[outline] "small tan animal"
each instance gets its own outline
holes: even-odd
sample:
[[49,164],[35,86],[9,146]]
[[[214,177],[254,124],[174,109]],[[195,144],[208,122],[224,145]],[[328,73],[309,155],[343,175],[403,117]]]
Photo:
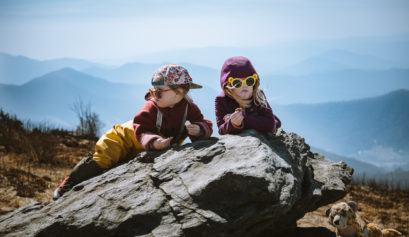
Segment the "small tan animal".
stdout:
[[379,226],[373,223],[366,224],[366,222],[356,213],[357,209],[357,204],[351,201],[347,203],[342,202],[335,204],[331,207],[326,210],[326,214],[329,218],[329,223],[336,227],[336,235],[342,237],[388,237],[403,236],[399,231],[392,229],[385,229],[381,230]]

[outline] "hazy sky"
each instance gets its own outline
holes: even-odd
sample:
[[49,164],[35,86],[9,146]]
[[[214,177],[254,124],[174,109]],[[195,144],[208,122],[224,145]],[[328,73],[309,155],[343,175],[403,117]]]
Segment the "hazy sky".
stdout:
[[409,33],[409,0],[344,0],[340,1],[320,0],[244,0],[172,1],[161,0],[137,1],[105,1],[89,0],[59,1],[55,0],[45,1],[8,1],[0,0],[0,52],[23,55],[39,59],[45,59],[63,57],[71,57],[89,59],[110,59],[131,57],[166,50],[213,46],[246,47],[261,47],[275,42],[332,39],[366,36],[393,36]]

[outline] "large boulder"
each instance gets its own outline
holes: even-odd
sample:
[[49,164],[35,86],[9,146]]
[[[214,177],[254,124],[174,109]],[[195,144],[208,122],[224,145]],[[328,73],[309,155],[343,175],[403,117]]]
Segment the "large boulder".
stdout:
[[0,236],[178,236],[235,236],[271,236],[288,231],[296,227],[296,223],[305,213],[341,199],[346,193],[345,184],[350,182],[353,170],[344,163],[333,163],[316,153],[312,153],[303,138],[293,133],[286,133],[280,129],[276,134],[262,134],[254,130],[247,130],[238,135],[226,135],[203,141],[199,141],[159,152],[143,152],[129,162],[118,166],[101,175],[81,183],[55,202],[45,205],[39,203],[24,207],[0,217]]

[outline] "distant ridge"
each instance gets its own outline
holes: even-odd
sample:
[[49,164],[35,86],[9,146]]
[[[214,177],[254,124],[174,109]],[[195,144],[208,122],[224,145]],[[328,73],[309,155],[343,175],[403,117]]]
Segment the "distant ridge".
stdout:
[[354,175],[366,173],[367,174],[377,174],[381,173],[386,172],[385,170],[369,163],[363,162],[356,159],[355,158],[347,157],[335,154],[318,148],[312,147],[311,150],[325,156],[326,158],[335,162],[338,162],[343,161],[349,165],[353,168],[354,168]]
[[100,83],[107,82],[106,80],[89,75],[80,72],[75,70],[74,69],[69,67],[64,67],[66,68],[59,69],[55,71],[50,72],[40,77],[35,78],[24,84],[24,86],[31,86],[35,84],[41,83],[45,84],[50,83],[56,83],[58,79],[58,83],[76,83],[80,84],[82,83],[86,84],[91,83]]
[[330,50],[319,55],[310,57],[296,64],[285,69],[279,72],[284,73],[290,75],[305,75],[315,73],[325,73],[334,71],[338,71],[354,69],[363,70],[387,70],[391,68],[396,68],[396,63],[385,60],[383,60],[371,55],[367,55],[359,54],[344,50]]
[[[77,71],[71,68],[63,68],[35,78],[21,86],[0,84],[0,107],[9,113],[14,114],[23,119],[29,119],[37,121],[48,120],[53,123],[70,128],[77,123],[77,119],[71,108],[73,103],[80,97],[87,103],[91,103],[93,109],[100,117],[106,126],[104,129],[108,129],[115,124],[124,122],[132,119],[145,102],[144,96],[150,87],[149,79],[144,85],[133,84],[115,83]],[[195,103],[198,104],[206,118],[215,121],[214,117],[213,104],[208,102],[210,98],[215,97],[218,92],[208,87],[199,90],[195,90],[191,95]]]
[[[82,71],[82,72],[101,78],[105,79],[112,82],[118,82],[132,84],[149,84],[153,74],[159,67],[168,64],[174,64],[171,62],[166,62],[159,64],[148,64],[133,62],[135,63],[128,63],[116,68],[109,68],[93,67]],[[203,66],[186,63],[176,63],[187,68],[191,76],[195,82],[215,89],[219,89],[219,83],[213,83],[218,81],[219,73],[217,70]]]
[[313,146],[323,148],[338,154],[347,155],[351,155],[358,152],[371,149],[375,146],[389,147],[404,154],[409,154],[409,90],[401,89],[377,97],[341,102],[337,102],[314,104],[297,104],[285,106],[275,106],[275,111],[282,121],[285,129],[297,132],[307,138]]
[[55,71],[59,69],[67,67],[71,67],[77,70],[81,70],[90,67],[96,67],[101,65],[84,60],[76,59],[71,59],[67,58],[63,59],[48,60],[42,61],[33,59],[23,56],[15,56],[8,54],[0,53],[0,83],[5,84],[9,84],[20,85],[25,83],[29,81],[34,78],[39,77],[50,72]]

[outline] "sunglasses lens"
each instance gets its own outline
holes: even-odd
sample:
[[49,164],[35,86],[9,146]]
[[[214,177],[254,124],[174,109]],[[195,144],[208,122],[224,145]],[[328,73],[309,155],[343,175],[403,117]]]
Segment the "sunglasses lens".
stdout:
[[149,94],[150,92],[151,97],[158,99],[160,98],[160,91],[155,89],[149,89]]
[[242,85],[242,81],[240,80],[233,80],[232,85],[232,86],[236,88],[240,88]]
[[248,78],[246,81],[246,85],[250,87],[254,85],[255,83],[255,79],[253,78]]

